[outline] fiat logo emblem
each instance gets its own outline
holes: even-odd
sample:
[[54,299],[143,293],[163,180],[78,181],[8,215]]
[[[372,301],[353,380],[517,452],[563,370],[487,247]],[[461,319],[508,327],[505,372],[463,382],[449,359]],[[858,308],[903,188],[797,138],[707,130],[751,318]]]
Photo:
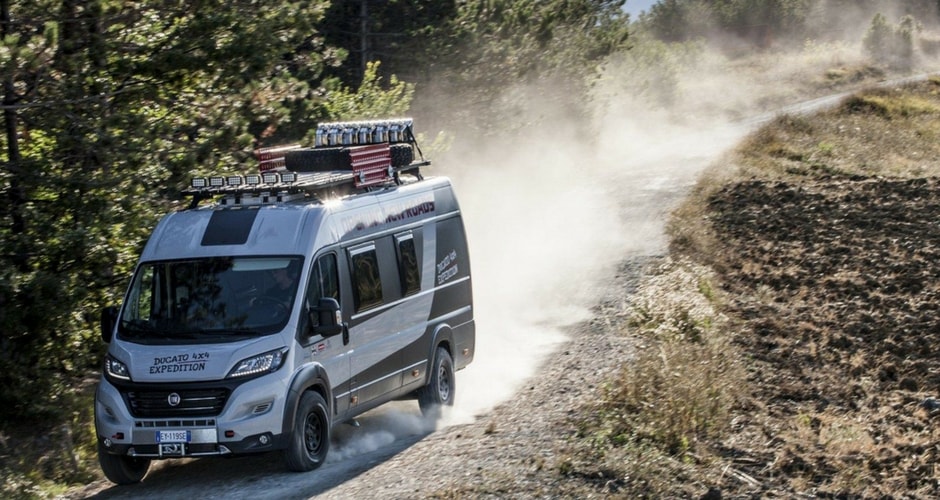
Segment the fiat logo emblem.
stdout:
[[175,407],[179,405],[181,401],[181,398],[179,394],[174,392],[174,393],[169,394],[167,398],[167,402],[171,407]]

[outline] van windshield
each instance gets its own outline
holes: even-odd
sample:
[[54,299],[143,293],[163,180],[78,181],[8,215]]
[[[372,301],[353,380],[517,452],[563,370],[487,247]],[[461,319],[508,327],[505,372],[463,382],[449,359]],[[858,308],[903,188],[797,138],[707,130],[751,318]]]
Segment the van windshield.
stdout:
[[288,321],[298,286],[302,258],[294,256],[273,257],[223,257],[144,263],[137,269],[119,325],[119,334],[126,338],[144,341],[177,340],[186,339],[198,342],[224,341],[273,333],[281,330]]

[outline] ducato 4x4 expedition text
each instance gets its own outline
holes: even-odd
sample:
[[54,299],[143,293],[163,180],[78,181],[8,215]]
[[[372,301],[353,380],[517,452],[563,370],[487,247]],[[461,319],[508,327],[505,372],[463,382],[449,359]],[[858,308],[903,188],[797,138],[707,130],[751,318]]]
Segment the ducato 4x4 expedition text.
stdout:
[[424,413],[434,415],[454,401],[455,373],[472,362],[475,346],[469,254],[460,208],[447,178],[423,178],[419,169],[430,162],[417,160],[411,119],[325,124],[318,127],[315,147],[286,146],[259,151],[260,174],[194,179],[186,195],[192,199],[188,209],[166,215],[155,228],[142,253],[121,307],[108,307],[102,313],[102,337],[109,345],[94,405],[100,465],[108,478],[119,485],[142,481],[153,459],[211,456],[282,450],[289,469],[308,472],[322,464],[328,452],[332,427],[390,400],[415,397]]

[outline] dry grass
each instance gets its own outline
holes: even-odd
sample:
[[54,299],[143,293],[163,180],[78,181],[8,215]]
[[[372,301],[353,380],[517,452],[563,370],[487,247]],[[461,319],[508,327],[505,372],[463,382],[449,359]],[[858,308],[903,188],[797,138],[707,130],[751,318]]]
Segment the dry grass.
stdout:
[[913,178],[940,174],[940,143],[934,140],[940,132],[937,116],[940,111],[940,80],[933,78],[927,82],[915,86],[913,92],[907,88],[868,90],[846,99],[839,107],[811,118],[788,116],[781,117],[752,135],[736,152],[739,177],[780,178],[797,178],[839,173],[865,175],[880,175]]
[[[590,465],[568,466],[564,474],[591,474],[598,466],[608,476],[619,479],[618,488],[637,494],[667,494],[675,488],[675,475],[692,469],[687,462],[698,460],[702,442],[720,438],[730,429],[731,409],[745,396],[738,382],[744,377],[743,365],[731,340],[731,328],[728,320],[719,310],[720,301],[709,270],[687,260],[675,261],[667,259],[634,294],[632,311],[624,329],[624,335],[639,335],[640,343],[635,361],[624,366],[619,376],[605,389],[603,401],[594,410],[592,419],[583,424],[581,434],[592,442],[596,456]],[[662,468],[672,469],[674,475],[662,476]]]

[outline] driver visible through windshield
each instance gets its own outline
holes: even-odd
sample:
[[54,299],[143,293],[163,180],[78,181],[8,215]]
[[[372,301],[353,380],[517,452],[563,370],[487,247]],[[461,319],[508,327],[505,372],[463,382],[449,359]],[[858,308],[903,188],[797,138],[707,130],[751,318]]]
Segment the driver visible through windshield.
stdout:
[[164,338],[188,338],[198,340],[225,340],[231,336],[258,335],[268,334],[281,330],[287,322],[297,291],[302,258],[290,256],[272,257],[222,257],[145,263],[140,266],[134,279],[119,327],[120,334],[128,338],[143,340],[154,340]]

